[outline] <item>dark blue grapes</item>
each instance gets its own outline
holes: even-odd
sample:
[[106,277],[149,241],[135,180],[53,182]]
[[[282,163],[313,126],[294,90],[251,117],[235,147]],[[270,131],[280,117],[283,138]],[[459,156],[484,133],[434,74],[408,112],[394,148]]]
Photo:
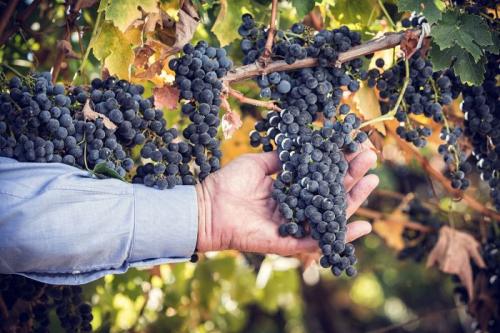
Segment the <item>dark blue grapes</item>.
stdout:
[[172,60],[169,64],[170,68],[176,72],[175,83],[180,90],[180,100],[183,101],[182,113],[187,116],[191,122],[183,131],[183,136],[189,141],[195,162],[200,170],[198,177],[202,180],[221,166],[219,161],[221,156],[220,143],[216,137],[218,127],[220,123],[219,116],[220,106],[222,101],[220,97],[223,87],[221,80],[232,67],[232,61],[228,58],[225,49],[211,47],[204,41],[200,41],[196,45],[186,44],[183,49],[184,56]]
[[[330,31],[325,30],[310,38],[293,36],[282,38],[287,32],[278,31],[277,40],[273,48],[272,60],[285,59],[289,64],[306,57],[318,58],[318,66],[294,71],[269,73],[256,79],[261,91],[261,96],[276,100],[283,112],[269,111],[264,119],[255,123],[255,131],[250,133],[250,142],[253,147],[261,146],[264,151],[277,150],[283,168],[275,180],[272,194],[285,221],[278,229],[279,235],[300,238],[309,236],[316,240],[323,254],[320,264],[337,276],[345,271],[348,276],[356,276],[354,246],[346,242],[347,222],[346,210],[347,204],[343,182],[348,166],[343,154],[357,151],[359,143],[368,139],[364,132],[351,135],[362,124],[346,104],[341,104],[343,90],[358,91],[359,83],[355,78],[362,64],[358,61],[349,62],[339,67],[328,66],[338,58],[338,53],[346,51],[361,40],[359,35],[344,27]],[[263,51],[267,32],[256,28],[251,17],[245,16],[239,33],[244,37],[240,45],[245,55],[244,64],[256,61]],[[294,35],[301,34],[307,31],[302,24],[294,24],[291,30]],[[324,128],[314,129],[311,124],[321,116],[325,118]]]

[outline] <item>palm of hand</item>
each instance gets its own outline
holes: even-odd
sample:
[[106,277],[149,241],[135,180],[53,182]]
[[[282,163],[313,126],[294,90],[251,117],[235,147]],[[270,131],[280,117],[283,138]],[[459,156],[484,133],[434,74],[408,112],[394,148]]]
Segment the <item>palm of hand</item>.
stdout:
[[[245,155],[235,160],[217,172],[206,178],[203,184],[203,190],[208,202],[208,217],[203,225],[198,241],[198,250],[202,252],[212,250],[235,249],[246,252],[273,253],[288,255],[317,249],[317,242],[309,238],[300,240],[290,237],[283,238],[278,235],[278,225],[284,221],[271,194],[273,181],[271,175],[277,172],[280,168],[280,163],[275,152],[268,153]],[[376,155],[369,150],[349,156],[350,164],[350,171],[346,178],[345,184],[347,191],[351,190],[349,201],[348,215],[350,216],[365,199],[378,183],[376,176],[363,176],[376,160]],[[370,226],[365,222],[357,222],[349,224],[348,241],[370,232]]]

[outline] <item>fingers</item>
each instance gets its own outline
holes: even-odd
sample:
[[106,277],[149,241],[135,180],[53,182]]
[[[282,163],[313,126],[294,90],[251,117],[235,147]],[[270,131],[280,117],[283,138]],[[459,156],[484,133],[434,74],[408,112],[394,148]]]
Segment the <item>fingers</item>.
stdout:
[[271,175],[277,173],[281,168],[281,163],[279,159],[278,155],[276,151],[267,152],[249,155],[257,162],[266,175]]
[[[302,239],[297,239],[290,237],[281,238],[281,237],[275,241],[272,248],[276,254],[286,256],[309,252],[318,252],[318,241],[315,240],[309,237]],[[346,242],[351,242],[370,233],[372,229],[371,224],[365,221],[355,221],[347,225],[347,229]]]
[[291,237],[280,237],[273,246],[274,250],[273,252],[279,255],[286,256],[294,255],[296,254],[308,252],[313,252],[318,250],[318,241],[308,237],[302,239],[298,239]]
[[347,236],[346,238],[347,242],[351,242],[357,239],[370,233],[372,229],[371,225],[369,222],[365,221],[354,221],[356,222],[349,223],[347,226]]
[[350,217],[360,206],[366,199],[369,195],[377,186],[379,182],[378,176],[371,174],[373,175],[368,175],[359,180],[355,186],[351,190],[348,194],[347,201],[347,216]]
[[356,184],[368,171],[371,168],[376,165],[377,155],[371,150],[366,150],[361,153],[357,155],[354,159],[352,159],[349,165],[348,171],[345,177],[344,181],[344,185],[347,193],[356,185]]

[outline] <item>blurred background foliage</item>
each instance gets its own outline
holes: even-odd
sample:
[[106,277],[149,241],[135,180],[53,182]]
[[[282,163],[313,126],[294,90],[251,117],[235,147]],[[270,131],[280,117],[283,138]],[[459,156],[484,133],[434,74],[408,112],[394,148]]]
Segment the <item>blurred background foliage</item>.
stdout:
[[[451,277],[412,261],[399,261],[396,256],[402,245],[402,228],[378,220],[377,232],[355,242],[359,259],[359,275],[356,279],[336,278],[306,258],[284,258],[272,255],[264,256],[228,251],[203,255],[198,263],[178,263],[142,270],[132,270],[122,275],[108,276],[84,287],[85,293],[93,305],[93,325],[97,332],[313,332],[317,333],[352,332],[466,332],[465,308],[454,300]],[[6,75],[52,69],[60,51],[58,44],[65,34],[66,16],[64,0],[46,1],[20,0],[17,6],[15,22],[6,26],[10,39],[0,41],[0,66]],[[417,192],[420,198],[440,203],[446,209],[452,201],[445,195],[435,196],[436,189],[420,166],[412,161],[411,154],[400,149],[392,137],[382,137],[385,127],[371,133],[382,160],[374,171],[381,179],[380,190],[365,203],[365,208],[390,213],[398,206],[398,202],[383,194]],[[323,18],[325,28],[331,29],[343,24],[362,33],[365,41],[391,29],[377,0],[338,0],[308,1],[280,1],[279,26],[286,28],[302,19],[311,9]],[[69,34],[69,41],[75,56],[60,63],[58,81],[86,83],[103,73],[103,54],[116,55],[117,64],[107,63],[107,70],[112,74],[124,73],[109,69],[131,67],[132,63],[122,63],[125,52],[130,52],[139,38],[140,27],[132,27],[124,34],[129,42],[119,47],[102,44],[95,45],[80,71],[81,60],[86,52],[98,15],[98,5],[84,9],[76,19],[76,24],[82,31]],[[237,65],[242,59],[237,32],[241,14],[251,12],[262,25],[267,23],[270,13],[270,0],[210,0],[194,2],[200,6],[201,21],[192,42],[203,39],[213,45],[225,46]],[[244,153],[258,151],[249,145],[248,135],[261,111],[252,106],[231,101],[232,108],[242,116],[243,125],[232,138],[222,142],[224,164]],[[125,71],[126,78],[145,85],[148,95],[155,88],[173,80],[173,73],[164,67],[160,74],[145,78],[135,75],[141,71]],[[379,115],[378,103],[369,95],[349,102],[368,118]],[[442,167],[439,157],[433,155],[439,142],[436,137],[424,154],[438,170]],[[175,20],[179,6],[178,1],[161,0],[160,8]],[[258,98],[258,89],[253,81],[247,81],[234,87],[251,97]],[[170,125],[184,126],[179,109],[165,110],[165,116]],[[393,1],[383,2],[395,22],[401,18]],[[167,26],[161,32],[151,31],[164,42],[173,37]],[[376,55],[386,58],[386,63],[393,60],[395,51],[389,50]],[[455,211],[466,211],[462,203],[454,203]],[[0,8],[5,8],[10,0],[0,2]],[[476,190],[478,195],[488,192]],[[365,66],[371,66],[368,58]]]

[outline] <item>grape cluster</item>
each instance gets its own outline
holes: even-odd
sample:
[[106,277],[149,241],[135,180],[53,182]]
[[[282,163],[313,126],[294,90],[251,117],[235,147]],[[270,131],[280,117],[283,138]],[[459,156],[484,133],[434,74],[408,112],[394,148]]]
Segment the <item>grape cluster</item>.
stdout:
[[489,54],[488,59],[487,68],[485,74],[485,80],[481,86],[463,86],[463,100],[461,107],[464,114],[465,135],[469,138],[473,146],[472,153],[477,162],[477,166],[481,174],[481,179],[487,182],[490,188],[492,200],[497,210],[500,210],[500,117],[498,105],[499,105],[500,89],[497,84],[496,77],[500,72],[500,59],[498,55]]
[[182,108],[182,113],[188,116],[191,122],[183,131],[183,135],[192,144],[192,154],[200,170],[199,177],[202,181],[209,173],[220,169],[220,143],[216,138],[220,121],[218,116],[222,101],[220,96],[224,87],[221,80],[232,67],[232,61],[228,58],[224,49],[211,47],[204,41],[200,41],[196,45],[186,44],[183,48],[184,56],[170,60],[169,67],[176,72],[175,84],[180,89],[180,99],[184,101]]
[[78,286],[54,286],[34,281],[18,275],[0,275],[0,298],[4,303],[6,307],[8,318],[2,318],[3,312],[0,313],[0,331],[11,332],[10,327],[21,327],[28,331],[38,333],[50,332],[50,312],[54,311],[59,320],[61,327],[67,332],[91,332],[92,328],[91,323],[92,319],[91,306],[83,301],[82,288]]
[[[403,139],[419,148],[426,146],[428,137],[432,134],[431,129],[416,122],[410,115],[418,116],[422,115],[442,125],[441,138],[445,142],[440,145],[438,150],[447,166],[447,174],[454,188],[463,190],[469,187],[470,182],[465,177],[472,169],[459,145],[459,139],[464,131],[459,127],[451,128],[445,116],[445,108],[451,104],[461,93],[461,83],[451,70],[439,71],[434,71],[430,60],[424,58],[419,50],[408,61],[408,79],[405,61],[400,60],[392,67],[383,71],[384,65],[383,59],[376,59],[377,67],[361,73],[361,78],[367,81],[367,86],[378,89],[381,108],[383,114],[395,111],[394,118],[401,123],[395,131]],[[402,91],[406,79],[408,83],[406,90]]]
[[[195,179],[189,168],[192,150],[190,145],[177,139],[178,134],[175,128],[167,129],[162,111],[154,109],[152,101],[142,97],[144,87],[111,77],[105,80],[93,79],[90,89],[83,87],[75,87],[67,94],[63,85],[50,83],[50,73],[40,73],[27,78],[24,82],[19,77],[13,77],[8,84],[8,91],[0,94],[0,156],[10,157],[20,161],[46,163],[63,163],[92,171],[97,165],[103,164],[109,169],[114,170],[121,178],[130,175],[137,163],[131,158],[131,149],[138,145],[142,145],[141,156],[148,163],[138,166],[133,182],[161,188],[171,188],[178,184],[191,185],[195,184]],[[93,121],[86,112],[96,112],[100,116]]]
[[[360,131],[353,139],[353,131],[360,127],[361,121],[350,110],[349,105],[340,103],[345,90],[353,92],[359,90],[359,82],[354,78],[363,63],[358,60],[352,61],[339,67],[328,66],[338,58],[338,54],[359,43],[360,35],[344,27],[330,31],[324,30],[311,37],[302,24],[294,24],[291,29],[294,38],[279,39],[290,32],[278,31],[277,40],[273,48],[272,59],[284,59],[288,64],[308,56],[319,59],[316,67],[284,72],[274,72],[257,78],[257,83],[261,89],[261,96],[275,99],[281,111],[269,111],[264,119],[255,123],[255,131],[250,132],[250,142],[253,147],[262,146],[265,152],[276,149],[283,167],[274,182],[272,196],[276,201],[279,209],[286,222],[279,227],[279,235],[300,238],[309,235],[318,242],[323,255],[320,261],[321,267],[330,267],[333,274],[339,276],[344,270],[349,277],[357,273],[354,265],[356,261],[354,245],[346,242],[347,205],[345,189],[343,183],[348,166],[343,153],[354,153],[358,148],[358,144],[366,140],[368,135]],[[267,31],[256,28],[252,16],[245,14],[239,32],[244,37],[240,44],[245,56],[245,63],[256,61],[263,52]],[[322,116],[325,126],[317,129],[312,124]]]
[[[194,135],[190,136],[191,144],[181,140],[176,128],[167,128],[162,111],[154,109],[154,100],[143,98],[144,87],[111,77],[104,80],[94,79],[89,87],[78,86],[67,89],[61,84],[53,84],[49,73],[36,73],[23,78],[14,77],[7,82],[0,82],[0,156],[12,158],[22,162],[63,163],[98,173],[98,167],[107,169],[106,176],[111,170],[119,177],[126,177],[134,182],[163,189],[181,185],[195,185],[196,179],[190,168],[190,162],[195,155],[197,164],[205,146],[195,143]],[[7,305],[12,306],[20,299],[34,301],[34,306],[19,314],[18,323],[32,325],[35,332],[48,332],[49,310],[54,308],[63,328],[70,332],[91,332],[90,322],[92,318],[90,305],[82,303],[81,288],[73,287],[49,286],[16,276],[0,275],[0,297],[8,300]],[[199,140],[213,149],[208,170],[202,168],[201,177],[219,168],[219,153],[217,140],[211,138],[209,142]],[[208,117],[201,116],[206,105],[201,102],[199,115],[207,127]],[[201,122],[195,117],[191,117],[196,131],[201,131]],[[140,158],[132,159],[132,150],[135,146],[140,148]],[[218,125],[217,109],[214,116],[217,121],[211,124],[210,132]],[[0,318],[0,332],[2,324],[8,318]],[[196,253],[190,260],[196,261]]]

